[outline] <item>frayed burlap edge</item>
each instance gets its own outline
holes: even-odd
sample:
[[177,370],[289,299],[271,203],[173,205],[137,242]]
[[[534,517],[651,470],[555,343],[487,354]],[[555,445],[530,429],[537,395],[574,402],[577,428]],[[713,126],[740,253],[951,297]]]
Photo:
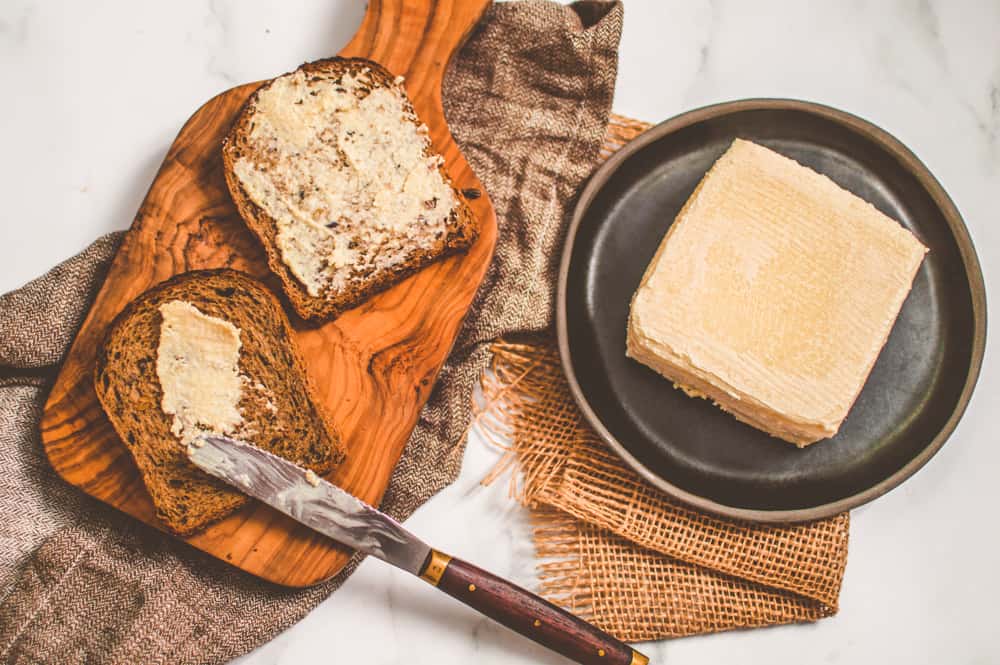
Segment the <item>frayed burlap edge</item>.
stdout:
[[571,396],[552,339],[541,339],[523,343],[495,342],[491,369],[482,377],[483,401],[477,408],[476,426],[486,439],[505,451],[484,484],[509,474],[511,496],[532,509],[534,544],[539,560],[540,591],[545,596],[624,640],[638,641],[785,623],[812,621],[835,614],[847,556],[849,518],[846,513],[829,519],[794,525],[763,525],[705,515],[673,500],[647,484],[610,453],[584,421]]

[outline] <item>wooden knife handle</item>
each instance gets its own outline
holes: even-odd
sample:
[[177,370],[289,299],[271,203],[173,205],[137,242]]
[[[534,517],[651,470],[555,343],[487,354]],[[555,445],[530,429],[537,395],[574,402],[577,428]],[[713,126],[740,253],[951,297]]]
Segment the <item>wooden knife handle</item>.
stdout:
[[568,612],[516,585],[466,562],[433,549],[423,567],[420,577],[455,598],[501,624],[562,655],[584,665],[647,665],[649,659],[622,642]]

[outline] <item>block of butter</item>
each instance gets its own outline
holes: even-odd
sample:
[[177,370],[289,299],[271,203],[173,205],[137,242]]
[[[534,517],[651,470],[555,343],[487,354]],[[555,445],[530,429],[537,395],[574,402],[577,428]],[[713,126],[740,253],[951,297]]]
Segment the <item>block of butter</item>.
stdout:
[[646,271],[631,304],[627,335],[627,354],[663,375],[689,394],[707,397],[741,421],[801,447],[836,434],[861,390],[889,334],[927,249],[906,229],[830,179],[758,144],[737,139],[704,177],[671,226]]

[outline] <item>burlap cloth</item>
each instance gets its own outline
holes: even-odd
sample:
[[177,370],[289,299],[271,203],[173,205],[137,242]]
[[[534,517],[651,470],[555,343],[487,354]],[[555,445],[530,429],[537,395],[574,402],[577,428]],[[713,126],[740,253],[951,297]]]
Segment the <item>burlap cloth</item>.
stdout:
[[[43,456],[37,432],[39,415],[50,381],[91,300],[121,237],[113,234],[19,290],[0,297],[0,660],[7,663],[223,663],[253,648],[290,626],[338,587],[357,566],[357,558],[333,581],[297,592],[264,583],[122,515],[71,488],[54,475]],[[501,227],[495,258],[447,364],[395,471],[381,508],[401,520],[457,476],[470,412],[470,394],[489,358],[489,342],[512,332],[542,330],[549,324],[554,268],[567,210],[578,188],[598,160],[613,93],[623,12],[620,3],[585,2],[569,7],[533,0],[493,6],[458,56],[445,81],[445,109],[453,134],[492,198]]]
[[481,430],[509,452],[484,482],[490,482],[514,465],[519,473],[512,476],[512,494],[534,510],[534,535],[543,595],[626,641],[639,641],[725,630],[815,620],[835,614],[847,557],[849,517],[847,513],[825,520],[785,526],[769,526],[713,517],[676,502],[646,483],[612,454],[585,422],[573,400],[551,338],[493,344],[492,371],[483,374],[485,401],[477,420]]

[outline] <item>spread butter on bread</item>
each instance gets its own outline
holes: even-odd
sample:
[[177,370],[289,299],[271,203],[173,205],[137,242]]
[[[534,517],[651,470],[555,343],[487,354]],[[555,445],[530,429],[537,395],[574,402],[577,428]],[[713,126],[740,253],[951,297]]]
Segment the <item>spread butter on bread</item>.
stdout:
[[277,274],[295,311],[305,319],[325,320],[359,303],[434,260],[470,246],[479,231],[475,218],[443,168],[444,158],[433,152],[426,125],[420,124],[400,78],[394,77],[379,64],[363,59],[335,58],[308,64],[262,85],[248,100],[222,147],[227,185],[242,217],[265,246],[271,271]]
[[174,532],[185,536],[228,514],[249,501],[243,494],[198,469],[187,458],[186,449],[206,433],[237,437],[322,475],[331,471],[345,455],[337,435],[316,402],[288,322],[275,297],[253,278],[237,271],[222,269],[183,273],[139,295],[112,323],[98,357],[95,378],[96,393],[106,414],[135,461],[161,521]]
[[836,434],[855,401],[887,339],[927,250],[909,231],[865,201],[820,174],[762,146],[738,138],[716,162],[674,220],[647,269],[632,300],[627,332],[627,353],[694,395],[707,397],[740,420],[801,447]]
[[[161,317],[156,372],[162,392],[162,410],[173,417],[171,432],[185,445],[192,445],[199,436],[206,434],[234,436],[244,423],[239,404],[245,385],[250,381],[239,372],[240,330],[226,319],[204,315],[195,305],[183,300],[169,300],[158,307]],[[257,382],[258,389],[268,395],[268,402],[274,404],[265,386]]]

